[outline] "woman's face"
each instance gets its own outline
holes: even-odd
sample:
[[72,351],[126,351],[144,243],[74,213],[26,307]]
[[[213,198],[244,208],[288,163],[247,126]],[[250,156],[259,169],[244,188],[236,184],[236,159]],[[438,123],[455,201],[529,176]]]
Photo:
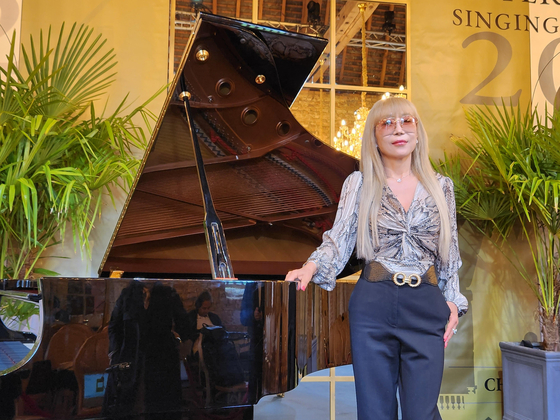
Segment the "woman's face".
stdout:
[[415,149],[418,136],[417,131],[417,119],[409,114],[403,114],[401,115],[393,115],[387,116],[377,123],[375,129],[375,134],[379,151],[384,159],[402,159],[410,156]]
[[203,317],[206,317],[210,311],[211,305],[212,307],[212,302],[209,300],[205,300],[207,301],[204,301],[198,310],[198,314]]

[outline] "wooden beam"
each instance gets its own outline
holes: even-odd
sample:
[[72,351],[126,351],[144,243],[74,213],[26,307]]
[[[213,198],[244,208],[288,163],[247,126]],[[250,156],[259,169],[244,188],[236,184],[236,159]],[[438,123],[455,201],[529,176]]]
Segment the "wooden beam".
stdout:
[[[341,22],[336,28],[335,36],[334,40],[336,47],[336,55],[341,53],[349,43],[361,29],[362,22],[358,4],[363,3],[359,1],[349,0],[339,12],[336,21]],[[366,20],[370,18],[379,5],[379,3],[373,2],[366,2],[367,7],[366,7],[364,16]],[[331,35],[333,28],[330,28],[324,35],[324,37],[330,40],[325,51],[330,51],[330,43],[333,42]],[[320,74],[325,71],[325,66],[318,67],[314,75],[319,78]],[[334,62],[335,57],[331,57],[331,62]]]
[[403,52],[402,55],[400,70],[399,79],[399,88],[402,84],[403,87],[405,85],[405,81],[404,80],[406,72],[405,73],[406,61],[406,52]]
[[302,24],[307,22],[307,5],[310,0],[308,0],[302,2],[301,17],[301,22]]
[[259,0],[259,6],[258,19],[261,20],[263,19],[263,6],[264,0]]
[[330,1],[332,0],[327,0],[325,11],[325,18],[324,25],[328,26],[330,23],[329,18],[330,20]]
[[[382,68],[380,76],[380,85],[382,88],[385,84],[385,78],[386,74],[387,62],[389,51],[385,49],[383,56]],[[389,10],[390,11],[394,11],[394,5],[390,5]],[[385,35],[385,40],[389,42],[390,38],[388,35]]]
[[217,0],[213,0],[212,3],[212,10],[213,14],[217,14],[218,9]]
[[383,54],[382,69],[381,69],[379,85],[381,87],[383,87],[385,83],[385,79],[387,63],[387,59],[389,51],[387,50],[385,50]]
[[241,0],[236,0],[236,18],[239,18],[240,16]]
[[282,0],[281,16],[280,20],[281,22],[285,22],[286,14],[286,1],[288,0]]
[[342,60],[340,68],[339,78],[338,82],[341,84],[344,76],[344,72],[346,57],[347,49],[346,47],[343,51],[342,56]]

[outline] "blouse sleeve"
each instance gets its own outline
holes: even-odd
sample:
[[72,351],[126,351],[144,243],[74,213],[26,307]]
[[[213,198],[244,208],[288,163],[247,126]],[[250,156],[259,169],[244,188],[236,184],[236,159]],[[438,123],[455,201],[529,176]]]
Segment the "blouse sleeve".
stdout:
[[460,293],[458,271],[462,264],[459,251],[455,199],[453,183],[450,178],[442,177],[442,186],[444,194],[448,207],[451,224],[451,242],[448,260],[445,264],[439,256],[436,261],[435,268],[438,273],[439,285],[446,300],[453,303],[457,306],[459,316],[464,315],[468,309],[468,302],[464,295]]
[[332,228],[323,234],[323,242],[309,258],[306,262],[314,262],[318,268],[312,279],[312,281],[328,291],[334,290],[337,275],[341,272],[349,259],[355,246],[357,238],[357,226],[359,199],[362,182],[362,172],[356,171],[346,179],[342,188],[341,195],[334,223]]

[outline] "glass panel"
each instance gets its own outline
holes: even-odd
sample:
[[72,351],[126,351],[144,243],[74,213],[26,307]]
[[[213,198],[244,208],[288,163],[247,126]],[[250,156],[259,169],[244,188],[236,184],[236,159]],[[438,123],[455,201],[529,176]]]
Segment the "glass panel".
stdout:
[[[397,88],[402,85],[406,87],[406,5],[399,4],[371,2],[337,1],[338,15],[337,19],[336,70],[336,82],[340,84],[358,86],[385,87]],[[367,75],[367,82],[364,83],[363,77],[364,71]],[[362,35],[362,28],[365,28],[365,36]],[[366,48],[362,48],[364,39]]]
[[304,88],[297,97],[290,110],[297,120],[301,124],[313,135],[324,143],[330,144],[331,133],[330,132],[330,98],[329,89]]

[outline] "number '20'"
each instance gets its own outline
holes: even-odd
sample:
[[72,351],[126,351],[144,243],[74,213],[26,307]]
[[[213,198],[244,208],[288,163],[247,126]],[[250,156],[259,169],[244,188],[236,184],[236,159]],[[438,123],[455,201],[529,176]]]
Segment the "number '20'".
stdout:
[[[472,43],[476,41],[483,40],[489,41],[496,47],[498,54],[495,66],[489,75],[479,84],[459,101],[463,104],[492,105],[499,102],[503,99],[506,104],[510,104],[514,106],[518,104],[522,90],[520,89],[514,94],[506,98],[479,95],[478,92],[494,80],[506,69],[512,58],[513,52],[510,42],[503,36],[497,33],[491,32],[480,32],[467,37],[462,44],[463,48],[467,48]],[[538,72],[539,77],[538,82],[547,101],[554,103],[556,91],[553,78],[553,67],[552,62],[556,48],[560,42],[560,38],[552,41],[544,48],[539,61]]]

